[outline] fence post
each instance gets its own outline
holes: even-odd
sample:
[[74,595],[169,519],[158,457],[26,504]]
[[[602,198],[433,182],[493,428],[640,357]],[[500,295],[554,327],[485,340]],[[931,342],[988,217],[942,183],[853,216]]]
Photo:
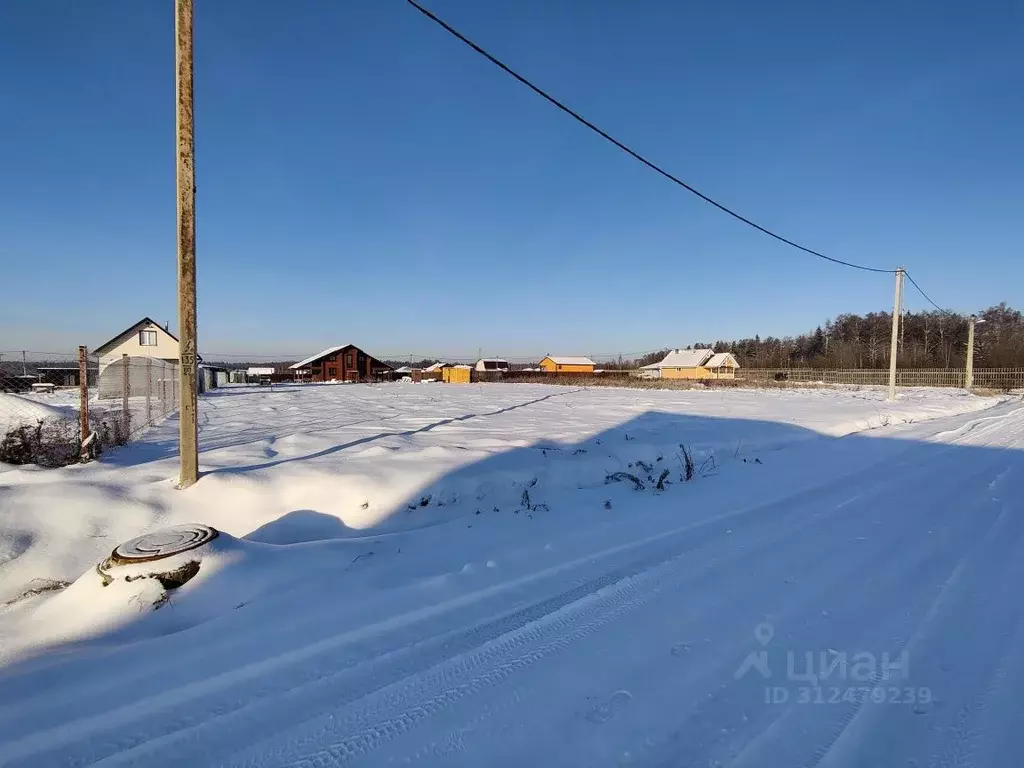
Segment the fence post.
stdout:
[[168,411],[167,382],[167,367],[166,363],[162,363],[160,368],[161,384],[161,408],[160,406],[161,415],[165,415]]
[[89,451],[86,442],[90,434],[89,425],[88,400],[88,384],[87,347],[81,344],[78,349],[80,404],[80,420],[81,452],[80,457],[83,462],[87,461]]
[[129,394],[130,385],[129,382],[129,356],[123,353],[122,358],[122,426],[124,439],[127,441],[130,429]]
[[149,424],[152,422],[151,399],[152,387],[152,358],[147,358],[146,369],[147,380],[146,393],[146,423]]

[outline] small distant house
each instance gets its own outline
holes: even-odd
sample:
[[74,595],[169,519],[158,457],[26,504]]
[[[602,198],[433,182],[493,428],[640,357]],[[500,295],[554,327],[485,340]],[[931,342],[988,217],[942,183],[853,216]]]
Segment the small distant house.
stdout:
[[[59,387],[72,387],[79,386],[81,382],[80,369],[78,365],[68,366],[40,367],[36,368],[38,382],[49,384]],[[86,373],[88,385],[95,385],[98,373],[96,368],[89,366]]]
[[676,349],[669,352],[662,361],[640,368],[640,376],[647,378],[685,379],[735,379],[735,372],[740,367],[732,353],[716,353],[711,349],[686,350]]
[[470,383],[472,370],[471,366],[467,365],[447,365],[442,370],[442,379],[444,383]]
[[549,355],[542,359],[539,364],[540,369],[548,373],[574,373],[591,374],[595,372],[596,363],[588,357],[554,356]]
[[497,372],[508,373],[510,369],[509,363],[505,360],[497,358],[482,358],[476,362],[473,368],[479,372]]
[[395,372],[391,366],[373,357],[353,344],[344,344],[325,349],[312,356],[290,366],[292,371],[309,370],[309,378],[314,382],[323,382],[338,381],[347,382],[391,380]]
[[200,392],[204,392],[214,388],[223,386],[228,383],[228,369],[222,365],[201,363],[197,365],[198,386]]

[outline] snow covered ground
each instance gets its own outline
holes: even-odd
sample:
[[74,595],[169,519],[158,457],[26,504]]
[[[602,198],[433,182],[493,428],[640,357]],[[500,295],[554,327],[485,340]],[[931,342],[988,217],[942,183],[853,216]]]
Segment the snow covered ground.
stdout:
[[[201,398],[202,481],[189,491],[176,491],[175,418],[95,464],[55,470],[0,468],[0,601],[17,597],[40,578],[76,581],[64,591],[23,599],[0,609],[0,765],[453,765],[1021,765],[1024,743],[1014,726],[1024,703],[1024,514],[1024,410],[1018,398],[979,398],[952,390],[906,390],[890,405],[881,390],[653,391],[513,385],[416,385],[225,388]],[[95,567],[117,543],[148,530],[186,522],[210,523],[225,534],[194,552],[200,571],[169,594],[151,578],[118,579],[106,587]],[[686,483],[682,445],[694,456],[695,476]]]
[[79,407],[79,394],[77,390],[66,389],[47,394],[33,393],[0,393],[0,436],[14,426],[27,425],[34,426],[38,421],[65,420],[77,419]]

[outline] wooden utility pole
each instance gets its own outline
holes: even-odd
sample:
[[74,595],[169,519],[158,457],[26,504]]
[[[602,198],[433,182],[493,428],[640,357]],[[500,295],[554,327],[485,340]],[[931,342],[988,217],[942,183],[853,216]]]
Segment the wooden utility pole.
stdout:
[[904,271],[901,267],[896,270],[896,281],[894,307],[892,319],[892,326],[890,352],[890,367],[888,401],[894,401],[896,396],[896,379],[897,357],[899,341],[900,315],[900,310],[902,303],[902,292]]
[[197,372],[196,269],[195,236],[195,192],[193,94],[193,0],[175,0],[176,124],[178,307],[179,357],[179,442],[180,464],[179,488],[187,488],[198,480]]

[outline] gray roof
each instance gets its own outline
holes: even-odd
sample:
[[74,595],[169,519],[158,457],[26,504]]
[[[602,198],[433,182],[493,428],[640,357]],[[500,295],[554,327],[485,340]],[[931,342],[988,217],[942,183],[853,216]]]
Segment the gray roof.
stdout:
[[677,349],[669,352],[663,360],[657,363],[642,367],[648,369],[677,368],[695,368],[704,364],[714,355],[714,351],[710,349],[683,350]]
[[730,353],[716,353],[711,356],[707,362],[703,363],[703,366],[707,368],[719,368],[725,366],[727,361],[732,363],[731,367],[739,368],[740,367],[734,356]]

